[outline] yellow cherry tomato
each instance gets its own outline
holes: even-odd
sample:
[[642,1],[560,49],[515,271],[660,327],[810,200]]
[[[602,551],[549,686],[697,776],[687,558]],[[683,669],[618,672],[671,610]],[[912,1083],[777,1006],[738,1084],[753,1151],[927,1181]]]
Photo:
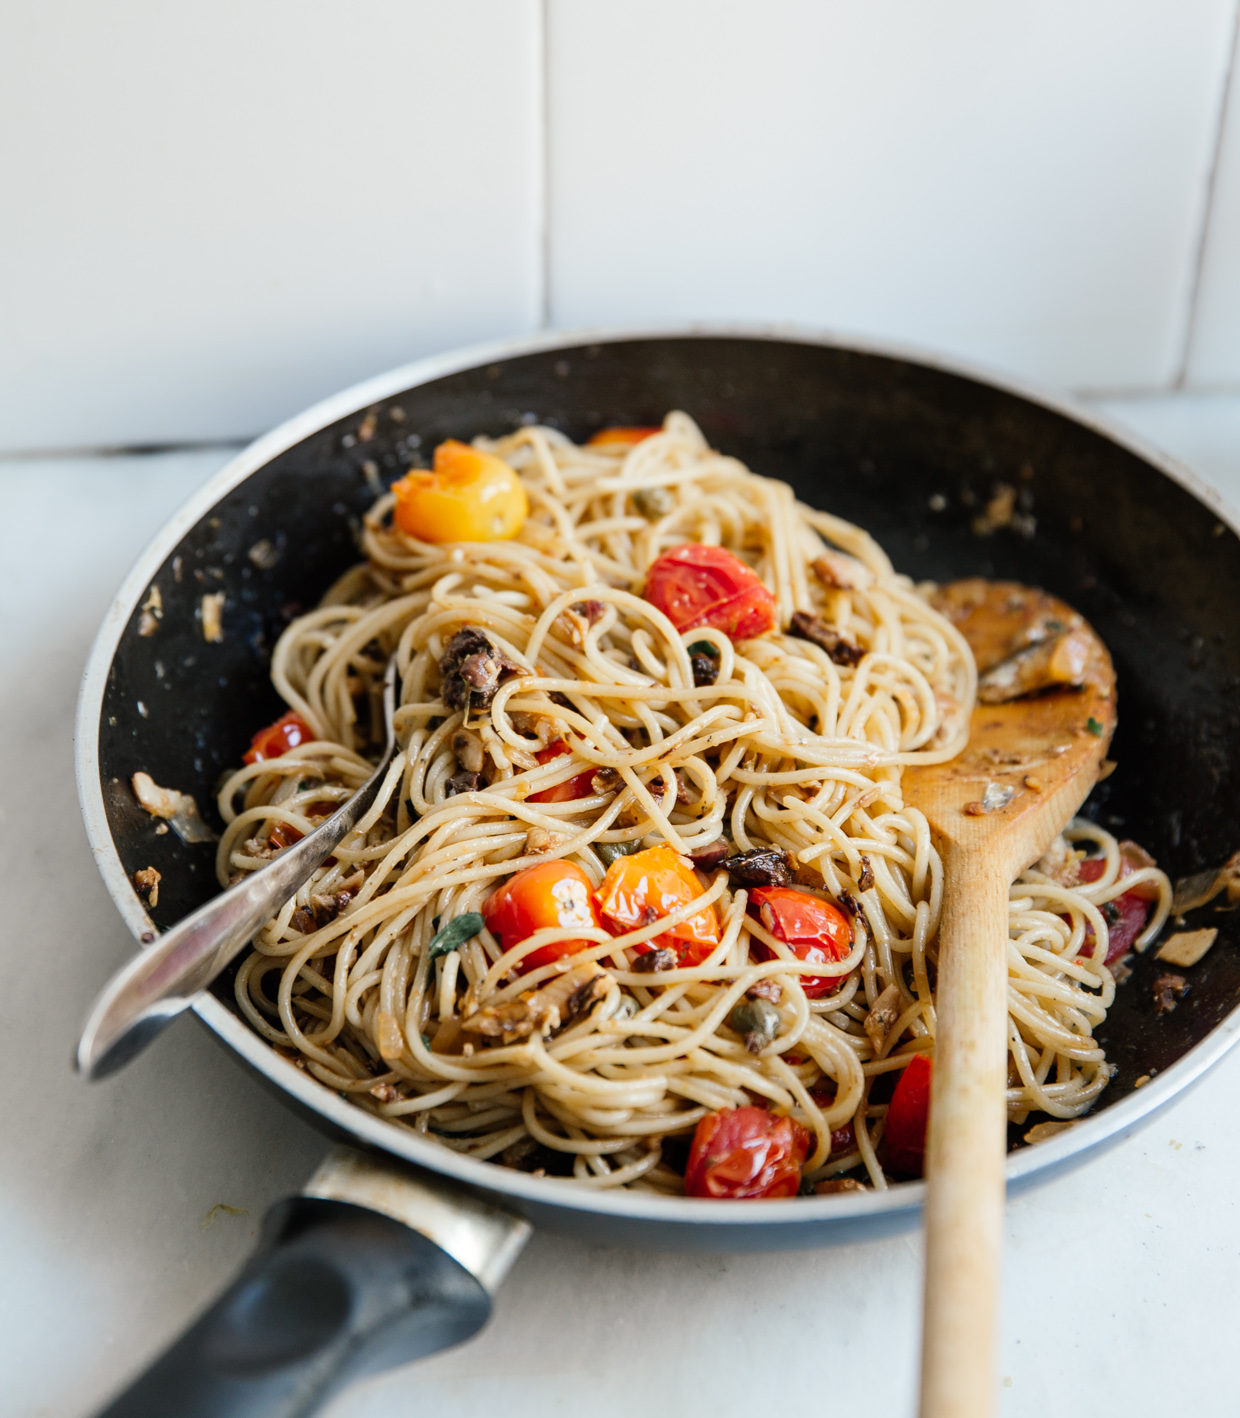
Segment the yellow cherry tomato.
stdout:
[[407,535],[428,543],[509,539],[519,532],[529,512],[528,497],[514,470],[504,460],[452,439],[436,447],[432,471],[413,470],[392,486],[397,499],[393,515],[396,526]]

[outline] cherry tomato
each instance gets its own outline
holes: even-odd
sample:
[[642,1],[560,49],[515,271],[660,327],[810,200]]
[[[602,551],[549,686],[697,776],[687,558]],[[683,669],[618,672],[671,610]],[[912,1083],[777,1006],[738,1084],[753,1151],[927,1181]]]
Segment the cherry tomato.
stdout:
[[[856,1150],[857,1145],[854,1121],[850,1119],[831,1132],[831,1154],[834,1159]],[[834,1087],[825,1079],[809,1091],[810,1095],[825,1112],[835,1103],[836,1095]]]
[[307,723],[294,711],[289,711],[272,724],[255,734],[250,748],[243,757],[247,765],[279,757],[293,748],[316,739],[316,735]]
[[[527,801],[533,803],[556,803],[587,797],[593,794],[592,780],[597,770],[592,768],[555,786],[530,795]],[[559,739],[537,751],[535,756],[539,764],[545,764],[552,761],[557,757],[569,754],[571,750],[565,740]]]
[[[522,870],[510,878],[487,898],[480,909],[486,924],[507,950],[541,929],[552,927],[598,927],[600,923],[589,879],[579,866],[560,860],[550,860]],[[524,957],[516,969],[522,974],[588,947],[594,942],[582,939],[567,939],[542,946]]]
[[488,541],[512,538],[519,532],[529,512],[528,497],[515,471],[504,460],[452,439],[435,448],[433,471],[412,470],[392,486],[397,499],[392,519],[403,533],[424,542]]
[[732,553],[721,547],[687,542],[662,554],[648,570],[644,597],[666,615],[679,632],[705,627],[716,628],[735,640],[749,639],[775,629],[778,623],[776,600],[751,568]]
[[614,445],[618,444],[633,446],[647,438],[663,432],[661,427],[643,426],[614,426],[599,430],[589,438],[587,446]]
[[[618,858],[609,866],[598,894],[598,905],[606,928],[617,936],[649,924],[690,902],[704,892],[693,870],[670,846],[663,845]],[[664,945],[676,952],[679,966],[691,967],[702,963],[720,942],[718,920],[712,907],[705,908],[661,935],[633,947],[640,955]]]
[[882,1160],[884,1169],[900,1176],[919,1177],[924,1174],[924,1159],[930,1103],[933,1068],[931,1059],[923,1052],[913,1056],[900,1075],[888,1107],[882,1142]]
[[718,1199],[788,1198],[797,1195],[812,1135],[807,1129],[787,1116],[778,1116],[760,1107],[748,1106],[709,1114],[697,1124],[685,1175],[685,1189],[688,1196]]
[[[785,887],[761,887],[750,890],[749,908],[754,911],[767,931],[788,946],[798,960],[822,964],[835,963],[845,958],[852,948],[852,927],[846,916],[834,906],[808,893]],[[837,988],[839,976],[797,976],[806,997],[817,998]],[[752,941],[751,950],[757,960],[775,959],[775,953],[762,942]]]
[[[1112,899],[1100,908],[1108,923],[1108,945],[1104,963],[1109,965],[1132,949],[1134,942],[1147,922],[1150,912],[1150,902],[1139,894],[1143,890],[1141,886]],[[1099,880],[1104,873],[1106,858],[1091,858],[1080,862],[1080,881],[1086,883]],[[1093,926],[1088,926],[1079,954],[1086,957],[1092,954],[1094,943]],[[1131,874],[1134,869],[1123,855],[1121,859],[1120,879]]]

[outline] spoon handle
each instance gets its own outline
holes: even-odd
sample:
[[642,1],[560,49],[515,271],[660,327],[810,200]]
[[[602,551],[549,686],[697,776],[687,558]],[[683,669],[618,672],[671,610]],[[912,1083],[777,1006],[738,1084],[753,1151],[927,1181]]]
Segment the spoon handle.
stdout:
[[986,851],[955,849],[946,854],[944,907],[940,930],[935,1056],[927,1156],[926,1258],[920,1418],[988,1418],[994,1411],[1006,1157],[1007,957],[1009,878],[1002,864]]

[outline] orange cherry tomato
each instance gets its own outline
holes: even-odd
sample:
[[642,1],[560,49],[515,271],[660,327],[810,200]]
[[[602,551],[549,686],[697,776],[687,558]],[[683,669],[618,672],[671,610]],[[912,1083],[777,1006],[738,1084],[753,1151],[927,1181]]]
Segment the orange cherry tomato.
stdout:
[[812,1138],[810,1131],[787,1116],[778,1116],[754,1105],[709,1114],[699,1122],[693,1139],[685,1175],[685,1189],[688,1196],[718,1199],[771,1199],[797,1196],[802,1169]]
[[718,629],[734,640],[749,639],[776,629],[778,622],[776,599],[751,568],[732,553],[721,547],[687,542],[662,554],[649,569],[643,596],[665,614],[679,632],[706,627]]
[[923,1176],[925,1147],[930,1104],[933,1069],[932,1061],[926,1053],[919,1053],[914,1055],[901,1073],[888,1107],[882,1142],[882,1161],[884,1169],[900,1176],[917,1177]]
[[[562,860],[550,860],[517,872],[487,898],[480,909],[486,924],[506,950],[526,939],[537,931],[550,927],[574,928],[599,926],[600,922],[589,879],[580,867]],[[543,946],[524,957],[516,969],[522,974],[588,947],[592,942],[586,939],[566,939]]]
[[[834,906],[808,893],[785,887],[762,887],[751,890],[748,903],[766,930],[789,948],[798,960],[824,964],[835,963],[845,958],[852,948],[852,927],[846,916]],[[839,984],[839,976],[799,976],[798,980],[807,998],[816,998],[828,993]],[[762,960],[775,958],[775,953],[761,942],[753,941],[751,948],[755,958]]]
[[[670,846],[662,845],[616,859],[608,868],[598,894],[598,906],[607,930],[618,936],[648,924],[691,902],[704,892],[692,868]],[[719,943],[719,924],[713,908],[708,906],[661,935],[633,947],[640,955],[662,946],[675,950],[680,966],[691,967],[702,963]]]
[[[562,783],[529,796],[527,801],[533,803],[551,803],[569,801],[593,795],[592,780],[596,771],[592,768],[576,775]],[[557,757],[569,754],[571,750],[565,740],[559,739],[537,751],[535,756],[540,765],[553,761]]]
[[251,746],[244,756],[244,762],[248,765],[279,757],[293,748],[316,739],[316,735],[307,723],[295,711],[289,711],[273,723],[254,735]]
[[462,541],[482,542],[512,538],[520,531],[529,511],[528,497],[515,471],[504,460],[455,440],[447,440],[435,449],[433,471],[412,470],[392,486],[397,499],[392,517],[398,529],[417,540],[434,544]]
[[648,426],[613,426],[599,430],[588,439],[587,446],[613,445],[617,444],[633,446],[643,441],[647,438],[663,432],[662,427]]

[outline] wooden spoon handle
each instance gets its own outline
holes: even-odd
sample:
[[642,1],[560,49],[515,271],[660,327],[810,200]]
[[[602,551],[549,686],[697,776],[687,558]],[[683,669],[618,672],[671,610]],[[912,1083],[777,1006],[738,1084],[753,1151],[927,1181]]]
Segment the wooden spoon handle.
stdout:
[[940,931],[935,1060],[927,1153],[926,1259],[920,1418],[987,1418],[994,1411],[996,1330],[998,1326],[1006,1151],[1007,961],[1009,878],[985,851],[954,849],[945,856],[946,893]]

